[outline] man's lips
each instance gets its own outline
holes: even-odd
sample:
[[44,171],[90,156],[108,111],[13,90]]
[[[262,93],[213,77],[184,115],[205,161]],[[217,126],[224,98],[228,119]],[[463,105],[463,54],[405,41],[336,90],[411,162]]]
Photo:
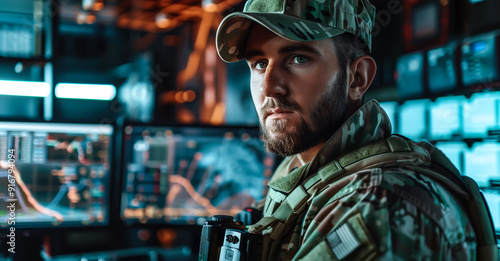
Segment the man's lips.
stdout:
[[276,108],[278,109],[273,109],[265,113],[264,118],[265,119],[276,119],[289,117],[289,116],[295,112],[293,110],[285,109]]

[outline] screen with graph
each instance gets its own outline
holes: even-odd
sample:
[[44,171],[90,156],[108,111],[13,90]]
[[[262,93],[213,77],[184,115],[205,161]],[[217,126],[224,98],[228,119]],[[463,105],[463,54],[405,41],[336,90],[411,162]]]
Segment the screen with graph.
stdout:
[[121,217],[128,223],[140,222],[145,223],[202,224],[212,215],[229,215],[233,216],[253,203],[265,197],[268,182],[278,161],[273,154],[267,152],[261,139],[258,128],[242,127],[229,127],[187,126],[167,127],[128,125],[124,126],[123,164],[123,184],[121,202]]
[[0,215],[0,228],[10,226],[15,220],[15,226],[30,228],[58,226],[71,226],[106,225],[108,221],[110,164],[112,142],[114,129],[113,125],[95,124],[82,124],[35,122],[0,122],[0,196],[1,200]]

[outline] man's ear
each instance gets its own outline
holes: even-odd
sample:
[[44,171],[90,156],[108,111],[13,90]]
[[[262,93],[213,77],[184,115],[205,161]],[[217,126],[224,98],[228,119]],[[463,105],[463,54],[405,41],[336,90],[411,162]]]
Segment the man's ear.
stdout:
[[376,64],[373,58],[369,56],[365,55],[358,58],[354,61],[350,63],[349,68],[350,72],[349,79],[349,84],[348,95],[349,99],[354,101],[360,99],[364,93],[368,90],[372,82],[376,72]]

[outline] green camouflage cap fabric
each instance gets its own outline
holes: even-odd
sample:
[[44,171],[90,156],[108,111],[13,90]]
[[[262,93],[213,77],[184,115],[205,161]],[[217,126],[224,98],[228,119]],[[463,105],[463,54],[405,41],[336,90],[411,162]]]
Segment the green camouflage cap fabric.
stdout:
[[242,12],[235,12],[226,17],[219,26],[216,38],[217,49],[220,57],[227,62],[234,62],[244,59],[247,39],[252,23],[256,22],[283,38],[294,41],[308,41],[326,39],[346,32],[356,35],[365,42],[371,51],[371,36],[375,18],[375,7],[366,0],[248,0]]

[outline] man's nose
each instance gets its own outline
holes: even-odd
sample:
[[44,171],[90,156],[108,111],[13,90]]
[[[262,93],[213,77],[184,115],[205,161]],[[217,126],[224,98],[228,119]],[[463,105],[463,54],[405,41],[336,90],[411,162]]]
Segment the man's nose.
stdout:
[[267,97],[284,96],[287,94],[288,90],[286,84],[287,80],[286,79],[285,69],[282,68],[278,65],[273,64],[269,64],[265,72],[264,78],[261,84],[261,94]]

